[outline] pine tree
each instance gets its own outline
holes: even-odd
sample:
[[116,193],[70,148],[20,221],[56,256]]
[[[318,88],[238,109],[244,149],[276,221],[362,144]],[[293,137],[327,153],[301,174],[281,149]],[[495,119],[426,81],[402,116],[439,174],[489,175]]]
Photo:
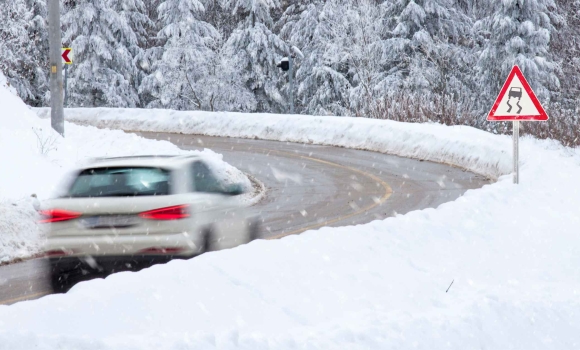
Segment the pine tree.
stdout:
[[29,71],[25,78],[31,83],[31,97],[25,100],[26,103],[33,106],[42,106],[48,104],[49,95],[49,83],[48,79],[49,65],[49,56],[47,16],[46,2],[43,0],[27,0],[27,6],[31,13],[31,17],[28,23],[28,35],[27,56],[32,64]]
[[225,44],[224,53],[228,61],[228,65],[235,66],[246,86],[256,97],[258,111],[272,111],[285,110],[286,103],[277,86],[279,71],[275,64],[288,52],[287,45],[275,34],[271,30],[273,23],[270,13],[271,9],[279,7],[278,0],[224,0],[224,7],[232,11],[233,16],[239,19],[239,25],[233,32]]
[[551,18],[555,3],[551,0],[511,0],[507,1],[495,1],[482,8],[486,16],[475,25],[479,35],[486,39],[483,50],[480,54],[477,68],[479,77],[482,84],[480,93],[486,100],[486,104],[490,105],[497,94],[511,69],[515,65],[519,66],[541,101],[545,103],[550,100],[551,91],[558,89],[560,84],[556,74],[559,70],[558,64],[549,57],[549,47],[551,34],[554,30]]
[[561,66],[561,70],[558,75],[561,85],[559,91],[552,93],[551,100],[559,103],[565,108],[580,111],[580,104],[577,98],[580,92],[580,0],[556,0],[557,8],[557,13],[551,17],[556,30],[552,32],[550,44],[550,50],[549,54],[551,61],[560,62]]
[[[291,45],[299,49],[305,55],[294,60],[296,69],[295,79],[297,88],[295,92],[297,112],[318,115],[348,115],[348,95],[350,84],[344,75],[336,70],[339,66],[335,61],[323,59],[327,42],[322,35],[324,24],[331,23],[324,20],[321,26],[320,18],[324,5],[322,1],[314,0],[290,5],[282,15],[276,26],[280,28],[280,36]],[[284,77],[284,83],[286,83],[286,77]]]
[[382,5],[385,10],[384,16],[389,29],[384,44],[384,51],[387,61],[386,69],[390,71],[402,87],[413,92],[423,93],[429,91],[444,93],[442,86],[453,77],[460,81],[466,76],[460,77],[453,73],[461,72],[466,64],[472,64],[468,56],[470,50],[464,50],[468,45],[472,21],[468,16],[456,7],[455,0],[388,0]]
[[[145,76],[142,68],[139,64],[145,50],[148,46],[150,42],[151,28],[155,28],[155,24],[149,16],[149,9],[145,4],[145,0],[109,0],[109,6],[121,16],[128,25],[135,36],[135,41],[131,40],[127,41],[125,45],[131,55],[133,63],[131,82],[131,87],[133,91],[137,92]],[[143,102],[139,99],[137,106],[143,106]]]
[[212,65],[215,61],[215,52],[218,48],[220,36],[216,29],[208,23],[200,19],[205,9],[203,4],[197,0],[167,0],[162,2],[157,9],[161,25],[161,29],[157,36],[163,45],[162,47],[154,47],[149,50],[153,62],[151,74],[144,79],[139,92],[151,95],[153,99],[148,103],[148,107],[167,108],[172,108],[184,110],[195,109],[206,109],[209,103],[205,103],[207,91],[201,83],[211,72]]
[[140,0],[80,0],[62,17],[65,30],[63,42],[73,48],[75,62],[69,71],[70,75],[69,84],[69,104],[75,106],[93,106],[135,107],[139,104],[139,100],[133,79],[137,74],[134,62],[135,53],[138,49],[138,38],[133,28],[131,19],[143,8]]
[[34,1],[14,0],[4,4],[0,8],[0,68],[4,73],[8,82],[23,100],[34,105],[41,105],[46,89],[46,72],[47,58],[42,51],[42,46],[36,46],[43,44],[42,32],[44,23],[39,17],[38,11],[42,11],[42,7],[32,7],[32,5],[42,5]]
[[144,29],[145,34],[138,42],[141,49],[139,53],[135,56],[135,61],[137,72],[138,72],[136,82],[139,95],[139,107],[147,107],[157,98],[152,95],[153,91],[146,88],[145,79],[154,72],[155,63],[161,59],[163,55],[163,50],[166,40],[158,36],[158,34],[162,27],[159,18],[158,9],[163,0],[143,0],[144,8],[144,14],[147,19]]
[[250,112],[256,110],[257,103],[254,95],[246,86],[236,67],[230,65],[228,60],[218,51],[206,60],[204,74],[192,74],[188,81],[189,84],[198,109],[210,111],[229,111]]

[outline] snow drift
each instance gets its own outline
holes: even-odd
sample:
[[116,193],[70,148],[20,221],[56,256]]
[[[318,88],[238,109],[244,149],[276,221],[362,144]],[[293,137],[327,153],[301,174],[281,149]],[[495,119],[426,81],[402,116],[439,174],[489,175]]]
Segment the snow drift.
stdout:
[[[224,112],[195,112],[164,110],[97,108],[70,108],[65,111],[67,120],[84,125],[92,125],[96,127],[137,131],[149,131],[249,138],[329,145],[362,149],[433,161],[458,166],[495,179],[511,171],[510,144],[508,138],[497,138],[490,134],[470,127],[457,126],[451,127],[435,124],[416,124],[361,118],[266,114],[251,114]],[[50,110],[40,107],[37,112],[42,118],[47,118]]]
[[340,145],[441,160],[497,177],[498,182],[469,192],[454,202],[359,226],[321,229],[275,241],[257,241],[232,250],[207,254],[189,261],[176,261],[135,273],[120,273],[101,280],[78,284],[67,295],[54,295],[0,309],[0,343],[12,349],[38,348],[137,349],[217,348],[222,349],[382,349],[387,348],[448,349],[565,349],[577,347],[580,342],[580,243],[577,231],[580,224],[580,150],[561,147],[555,142],[523,138],[521,145],[521,185],[513,185],[508,174],[510,137],[490,135],[474,129],[428,125],[413,125],[360,119],[259,115],[188,113],[144,111],[98,110],[68,110],[69,118],[91,124],[146,130],[194,132],[205,134],[269,138]]

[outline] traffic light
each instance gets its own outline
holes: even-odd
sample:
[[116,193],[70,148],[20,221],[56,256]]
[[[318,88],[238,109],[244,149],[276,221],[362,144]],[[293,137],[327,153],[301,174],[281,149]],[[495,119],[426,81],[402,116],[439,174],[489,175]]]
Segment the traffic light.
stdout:
[[282,71],[288,71],[289,69],[289,62],[288,58],[283,58],[280,63],[277,64],[277,67],[282,69]]

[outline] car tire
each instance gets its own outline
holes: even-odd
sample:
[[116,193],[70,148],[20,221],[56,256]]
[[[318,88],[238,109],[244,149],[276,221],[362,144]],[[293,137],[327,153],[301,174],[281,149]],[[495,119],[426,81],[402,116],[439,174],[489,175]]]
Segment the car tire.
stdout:
[[63,273],[59,271],[55,272],[51,272],[50,277],[50,283],[54,294],[55,293],[65,293],[69,290],[71,286],[70,280],[70,274],[64,273]]
[[210,227],[206,227],[202,232],[203,241],[202,245],[202,249],[201,253],[209,252],[213,250],[214,250],[215,246],[214,242],[215,238],[214,230]]
[[250,221],[248,227],[248,242],[261,238],[261,225],[260,220],[256,218]]

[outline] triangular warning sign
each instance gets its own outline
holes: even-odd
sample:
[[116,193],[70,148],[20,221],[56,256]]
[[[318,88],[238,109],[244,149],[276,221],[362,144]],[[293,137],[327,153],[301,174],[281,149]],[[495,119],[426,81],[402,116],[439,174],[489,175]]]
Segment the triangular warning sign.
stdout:
[[518,66],[514,66],[506,81],[487,118],[488,121],[544,121],[548,120],[548,116],[538,100],[532,89],[526,80]]

